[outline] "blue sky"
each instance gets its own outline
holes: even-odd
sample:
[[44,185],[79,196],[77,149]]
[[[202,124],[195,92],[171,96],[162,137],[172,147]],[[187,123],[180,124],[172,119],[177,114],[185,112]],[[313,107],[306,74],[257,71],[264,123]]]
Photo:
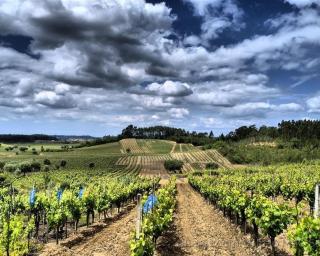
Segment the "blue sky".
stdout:
[[283,119],[318,119],[320,110],[320,0],[169,0],[57,0],[52,1],[20,0],[1,0],[0,8],[0,133],[88,134],[98,136],[106,134],[116,134],[129,123],[139,126],[166,125],[199,131],[227,132],[241,125],[275,125]]

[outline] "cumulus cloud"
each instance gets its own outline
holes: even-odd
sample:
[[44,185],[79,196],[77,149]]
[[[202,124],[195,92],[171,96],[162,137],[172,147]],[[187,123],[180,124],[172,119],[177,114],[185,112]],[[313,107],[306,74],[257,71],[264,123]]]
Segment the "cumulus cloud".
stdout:
[[[1,0],[0,5],[0,35],[21,35],[31,39],[28,51],[15,50],[8,44],[0,45],[0,109],[11,119],[29,115],[67,120],[89,120],[105,124],[107,119],[117,123],[140,122],[158,124],[182,124],[186,120],[206,126],[225,124],[225,120],[249,118],[265,118],[268,113],[303,113],[306,106],[311,113],[319,109],[317,96],[308,99],[305,106],[293,102],[300,96],[296,90],[317,78],[320,63],[318,55],[314,54],[320,47],[320,17],[318,8],[310,7],[317,0],[286,0],[299,8],[292,7],[292,12],[270,15],[271,19],[265,22],[264,31],[241,38],[229,34],[246,28],[246,10],[235,0],[183,0],[192,7],[193,17],[199,21],[198,28],[194,31],[180,32],[178,27],[184,17],[179,17],[164,3],[151,4],[141,0],[97,0],[89,1],[67,0],[46,1],[28,0]],[[276,76],[276,72],[289,76],[294,75],[284,82]],[[215,113],[216,117],[212,117],[207,113]],[[291,96],[285,97],[286,92]]]
[[38,93],[36,93],[34,98],[35,102],[44,105],[49,106],[53,108],[72,108],[76,106],[76,102],[74,100],[71,96],[67,96],[59,95],[56,93],[52,91],[42,91]]
[[205,104],[215,106],[230,107],[239,104],[239,103],[251,101],[252,98],[259,99],[268,98],[277,96],[280,92],[279,89],[265,86],[266,76],[250,75],[242,77],[243,81],[241,83],[241,79],[239,76],[238,81],[228,80],[224,80],[219,82],[213,83],[207,82],[197,86],[194,94],[189,97],[189,101],[199,104]]
[[227,109],[224,110],[227,115],[234,117],[262,117],[271,112],[294,112],[298,111],[303,110],[303,108],[300,104],[294,103],[287,103],[276,105],[277,104],[272,104],[265,102],[248,102],[250,103],[245,103],[237,105],[231,108]]
[[[185,0],[183,1],[191,3],[194,9],[194,14],[201,16],[205,19],[201,27],[202,32],[200,37],[203,45],[209,46],[209,41],[218,37],[225,29],[230,28],[228,29],[238,30],[244,27],[244,23],[242,21],[242,17],[244,13],[237,5],[235,0],[200,0],[202,1],[194,0]],[[190,36],[185,39],[185,43],[193,45],[197,45],[201,41],[194,37]]]
[[[54,66],[45,71],[45,75],[66,83],[85,86],[98,87],[125,87],[132,82],[141,80],[131,74],[139,72],[143,78],[153,74],[166,76],[171,74],[168,63],[162,58],[161,52],[156,49],[162,49],[167,42],[165,38],[169,33],[174,18],[170,13],[170,9],[166,7],[164,3],[154,5],[146,3],[142,0],[135,1],[131,0],[119,1],[74,1],[70,0],[52,1],[38,1],[34,0],[22,1],[13,1],[5,0],[0,3],[0,16],[14,24],[8,28],[5,23],[0,23],[0,31],[5,34],[22,34],[33,38],[32,50],[42,55],[42,60]],[[134,66],[129,64],[137,62],[144,64]]]
[[180,97],[187,96],[191,94],[192,94],[192,90],[188,84],[186,83],[182,83],[178,81],[166,81],[162,84],[158,83],[152,83],[146,86],[144,90],[140,93],[159,95],[163,96]]
[[189,113],[188,109],[184,108],[172,108],[168,110],[168,113],[172,116],[170,117],[177,118],[182,118],[188,115],[189,115]]
[[309,112],[313,112],[317,113],[320,112],[320,95],[317,95],[308,99],[307,100],[306,102],[309,109]]

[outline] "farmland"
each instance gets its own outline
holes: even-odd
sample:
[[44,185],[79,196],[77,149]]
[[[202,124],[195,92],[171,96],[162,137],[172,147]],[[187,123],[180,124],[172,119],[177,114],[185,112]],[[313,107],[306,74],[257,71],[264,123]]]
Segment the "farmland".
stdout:
[[[235,167],[215,149],[204,150],[189,144],[181,144],[166,140],[122,139],[121,141],[92,146],[76,147],[68,147],[64,144],[29,144],[24,152],[19,149],[25,144],[2,144],[0,158],[4,165],[28,162],[40,162],[42,171],[23,174],[5,171],[1,175],[4,184],[12,184],[18,192],[15,202],[21,206],[19,216],[30,214],[28,202],[29,193],[35,188],[36,194],[44,208],[31,208],[34,215],[36,228],[32,232],[32,245],[31,250],[35,250],[42,238],[49,243],[41,247],[44,256],[53,255],[55,250],[60,255],[84,255],[85,251],[98,250],[104,255],[109,255],[105,250],[99,247],[101,243],[114,254],[130,255],[130,251],[128,245],[134,226],[136,216],[133,210],[137,191],[148,190],[162,178],[161,184],[166,184],[170,176],[164,167],[164,161],[176,159],[183,162],[181,177],[177,181],[177,196],[176,217],[171,216],[171,220],[177,227],[177,235],[188,244],[193,244],[203,240],[207,245],[206,249],[195,249],[182,244],[168,248],[166,243],[176,243],[166,236],[165,228],[156,248],[152,248],[160,255],[174,255],[183,249],[194,255],[201,255],[206,252],[225,251],[235,254],[236,248],[243,255],[269,255],[275,252],[290,255],[295,250],[309,250],[295,247],[295,241],[300,238],[297,229],[308,229],[314,202],[314,185],[320,177],[320,162],[295,165],[276,165],[265,167],[254,166],[250,167]],[[256,199],[269,206],[264,211],[276,209],[283,218],[275,221],[281,229],[276,226],[271,227],[279,231],[270,237],[272,229],[266,229],[260,216],[252,217],[250,210],[258,210],[259,205],[251,205]],[[50,211],[61,209],[60,222],[37,221],[37,218],[43,219]],[[189,234],[190,219],[195,220],[194,232],[199,232],[197,238]],[[74,197],[82,188],[94,197],[84,194],[87,201]],[[73,214],[69,207],[79,207],[79,217]],[[219,168],[214,171],[206,170],[207,166],[214,163]],[[3,193],[10,203],[10,191],[4,188]],[[58,201],[54,195],[60,191],[62,186],[64,192]],[[110,241],[103,238],[118,230]],[[122,228],[123,222],[130,223],[130,229]],[[77,235],[74,226],[75,220],[80,229]],[[57,209],[46,206],[45,202],[51,202]],[[257,246],[248,246],[248,240],[253,241]],[[235,232],[235,224],[244,232]],[[27,236],[22,234],[21,241],[28,241]],[[141,246],[139,241],[130,241],[137,246]],[[31,154],[33,147],[39,154]],[[110,226],[105,227],[105,221],[111,222]],[[216,246],[212,246],[212,241],[218,241]],[[14,222],[23,221],[17,217]],[[61,244],[55,246],[55,239]],[[8,151],[4,147],[14,147]],[[203,209],[200,214],[195,209]],[[210,239],[205,235],[211,233]],[[257,225],[258,231],[254,231]]]

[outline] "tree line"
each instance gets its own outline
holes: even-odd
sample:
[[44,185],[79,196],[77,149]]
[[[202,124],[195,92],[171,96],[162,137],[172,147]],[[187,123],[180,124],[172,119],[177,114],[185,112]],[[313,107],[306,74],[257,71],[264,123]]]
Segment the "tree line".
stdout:
[[180,128],[169,127],[165,126],[140,127],[130,125],[125,128],[119,136],[120,139],[126,138],[149,139],[162,139],[175,141],[179,143],[190,143],[196,146],[208,144],[213,142],[213,133],[202,132],[198,132],[194,131],[190,132]]
[[54,136],[47,135],[41,134],[26,135],[20,134],[0,134],[0,141],[4,143],[11,143],[20,142],[31,143],[37,141],[57,141],[58,139]]
[[302,142],[308,143],[317,142],[320,138],[320,120],[294,120],[284,121],[284,120],[279,123],[277,127],[271,126],[262,126],[258,129],[255,125],[247,126],[242,126],[229,133],[226,135],[221,135],[216,139],[227,141],[238,141],[250,138],[257,139],[282,139],[283,141],[287,141],[296,140]]

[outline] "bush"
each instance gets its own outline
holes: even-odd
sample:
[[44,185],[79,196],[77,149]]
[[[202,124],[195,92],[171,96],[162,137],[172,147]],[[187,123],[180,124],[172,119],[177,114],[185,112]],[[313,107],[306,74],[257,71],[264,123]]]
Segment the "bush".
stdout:
[[61,167],[65,167],[67,163],[67,161],[65,160],[61,160],[60,165]]
[[4,167],[4,170],[7,172],[15,172],[18,168],[19,170],[19,165],[15,163],[6,163]]
[[44,171],[47,172],[51,171],[50,170],[50,167],[47,165],[44,166]]
[[21,147],[18,149],[22,152],[24,152],[28,150],[28,147]]
[[93,163],[89,163],[89,168],[94,168],[95,167],[95,163],[91,162]]
[[20,168],[21,172],[25,174],[25,173],[32,172],[32,170],[31,163],[27,162],[24,162],[19,165],[19,170]]
[[213,162],[209,163],[206,164],[206,169],[212,169],[210,170],[217,169],[219,168],[219,165],[217,163]]
[[35,161],[34,161],[30,163],[32,164],[31,165],[32,171],[40,171],[41,169],[41,164],[39,162]]
[[5,162],[0,162],[0,170],[4,170],[3,169],[5,165]]
[[5,184],[6,178],[5,176],[1,175],[0,176],[0,185],[3,186]]
[[48,159],[44,159],[43,163],[45,164],[43,165],[51,165],[51,161]]
[[167,160],[164,162],[164,166],[168,171],[173,172],[181,172],[181,170],[183,166],[183,161],[177,160]]

